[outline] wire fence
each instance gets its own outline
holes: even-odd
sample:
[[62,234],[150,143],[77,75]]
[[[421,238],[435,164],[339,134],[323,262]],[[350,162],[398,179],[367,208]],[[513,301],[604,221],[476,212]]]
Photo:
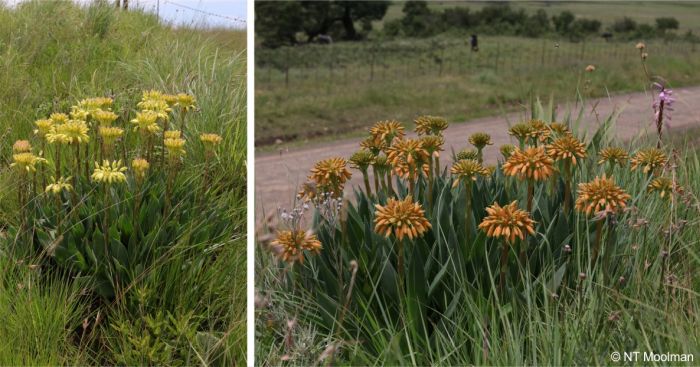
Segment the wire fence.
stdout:
[[[381,82],[392,79],[422,76],[460,75],[488,70],[498,73],[527,73],[565,68],[583,70],[587,65],[616,64],[638,60],[639,52],[631,43],[595,41],[573,43],[569,42],[561,43],[550,40],[540,40],[483,42],[475,53],[467,40],[461,41],[421,43],[368,43],[364,45],[354,44],[315,45],[300,47],[288,47],[271,50],[267,49],[256,50],[256,81],[268,88],[288,88],[300,83],[332,84],[359,81],[370,83]],[[664,42],[647,43],[647,50],[655,55],[678,55],[692,58],[698,49],[694,42]]]

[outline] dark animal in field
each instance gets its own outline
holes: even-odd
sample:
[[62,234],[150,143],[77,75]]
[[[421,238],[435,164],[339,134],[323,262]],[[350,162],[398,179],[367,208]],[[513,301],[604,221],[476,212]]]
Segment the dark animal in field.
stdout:
[[478,47],[478,38],[476,34],[473,34],[472,33],[470,42],[471,46],[471,51],[474,52],[478,52],[479,48]]
[[332,44],[333,42],[333,40],[331,36],[330,35],[322,34],[318,36],[317,37],[317,42],[320,44]]
[[613,35],[611,32],[606,32],[602,34],[601,37],[605,39],[606,42],[608,42],[612,39]]

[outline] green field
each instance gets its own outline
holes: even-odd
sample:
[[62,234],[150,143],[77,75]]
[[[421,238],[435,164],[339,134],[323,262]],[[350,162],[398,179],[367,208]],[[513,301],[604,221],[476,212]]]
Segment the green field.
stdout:
[[[0,269],[0,365],[241,365],[245,364],[246,144],[246,33],[242,30],[174,28],[139,10],[120,11],[107,1],[81,6],[71,2],[27,1],[10,8],[0,1],[0,175]],[[66,147],[34,133],[36,119],[45,119],[52,113],[68,113],[73,105],[89,97],[110,97],[123,135],[118,145],[109,148],[106,138],[98,138],[93,112],[90,116],[89,140]],[[154,137],[132,129],[142,92],[153,89],[167,93],[188,93],[196,98],[196,108],[185,117],[179,106],[157,122],[162,125],[167,117],[176,123],[157,129],[183,128],[184,151],[151,142]],[[32,154],[47,161],[34,173],[10,165],[19,161],[12,143],[22,138],[30,141]],[[124,180],[109,183],[92,174],[100,158],[118,159],[127,167]],[[73,187],[52,195],[43,189],[55,169]],[[131,159],[147,154],[151,165],[146,175],[139,180]],[[224,138],[212,151],[200,142],[200,133],[216,133]]]
[[[297,143],[315,139],[331,139],[341,136],[358,134],[365,126],[381,119],[396,119],[410,125],[415,117],[427,113],[444,116],[454,123],[478,117],[495,115],[518,108],[535,96],[575,96],[596,97],[648,88],[635,42],[605,42],[598,40],[574,43],[554,40],[511,37],[481,37],[479,53],[471,53],[466,40],[447,36],[424,40],[408,39],[371,43],[340,43],[328,46],[317,45],[256,51],[256,146],[260,147],[276,143]],[[649,70],[654,74],[662,76],[674,87],[697,84],[700,80],[700,74],[695,72],[700,65],[700,48],[684,42],[649,41],[647,45]],[[583,72],[588,64],[597,68],[592,74]]]

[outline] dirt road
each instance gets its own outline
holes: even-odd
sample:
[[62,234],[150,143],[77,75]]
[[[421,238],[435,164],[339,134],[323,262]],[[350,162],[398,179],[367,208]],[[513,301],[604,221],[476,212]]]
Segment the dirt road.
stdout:
[[[299,185],[305,181],[310,169],[316,161],[333,156],[348,157],[359,148],[359,139],[354,138],[293,149],[288,151],[257,155],[255,161],[255,176],[256,218],[261,218],[264,211],[269,213],[280,207],[289,208]],[[634,93],[589,101],[586,105],[583,121],[590,130],[614,111],[621,111],[615,130],[619,138],[626,140],[648,132],[653,133],[652,124],[652,93]],[[485,161],[493,163],[499,156],[498,146],[513,142],[507,132],[508,126],[525,119],[530,115],[528,110],[505,115],[478,119],[462,123],[452,123],[445,133],[445,151],[442,156],[442,165],[447,164],[452,150],[458,151],[468,146],[467,137],[474,132],[485,132],[491,135],[494,145],[486,148],[484,152]],[[675,103],[671,123],[671,129],[684,129],[695,126],[700,127],[700,86],[674,90]],[[351,185],[346,185],[346,195],[351,192],[352,185],[361,185],[361,174],[353,170]],[[558,116],[563,116],[565,111],[572,110],[577,111],[581,108],[573,105],[558,105]],[[409,132],[408,136],[415,136]]]

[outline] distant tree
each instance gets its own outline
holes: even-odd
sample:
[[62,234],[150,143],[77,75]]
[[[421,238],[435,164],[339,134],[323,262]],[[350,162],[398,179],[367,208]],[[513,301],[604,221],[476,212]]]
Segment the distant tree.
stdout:
[[664,33],[668,30],[677,30],[679,27],[679,22],[676,18],[670,17],[661,17],[655,19],[656,24],[656,28],[661,32]]
[[568,34],[571,27],[571,25],[574,21],[575,17],[573,13],[569,11],[563,11],[557,16],[553,16],[552,21],[554,25],[555,31],[560,34]]
[[478,17],[471,13],[468,7],[459,7],[447,8],[443,11],[441,18],[443,22],[448,26],[451,27],[463,29],[468,29],[477,25],[478,23]]
[[362,38],[355,27],[356,22],[360,23],[364,32],[371,30],[371,21],[382,19],[389,5],[389,1],[300,1],[271,2],[259,2],[255,4],[256,18],[256,34],[261,39],[264,46],[275,47],[285,44],[293,44],[297,42],[297,34],[301,32],[306,36],[306,41],[310,42],[320,35],[338,32],[332,36],[348,40],[354,40]]
[[628,17],[624,17],[615,20],[612,26],[612,30],[615,32],[622,33],[630,32],[634,31],[637,27],[637,23],[632,19]]
[[549,18],[546,13],[543,9],[539,9],[536,13],[531,16],[526,20],[521,33],[526,36],[531,37],[538,37],[550,31],[551,30],[551,26]]
[[436,16],[429,8],[426,1],[414,0],[410,0],[405,3],[403,9],[404,17],[400,20],[404,35],[415,37],[424,37],[432,35],[436,32],[436,28],[439,23],[436,18]]
[[578,28],[584,33],[590,34],[591,33],[598,33],[602,25],[600,21],[596,20],[582,18],[574,21],[573,27]]

